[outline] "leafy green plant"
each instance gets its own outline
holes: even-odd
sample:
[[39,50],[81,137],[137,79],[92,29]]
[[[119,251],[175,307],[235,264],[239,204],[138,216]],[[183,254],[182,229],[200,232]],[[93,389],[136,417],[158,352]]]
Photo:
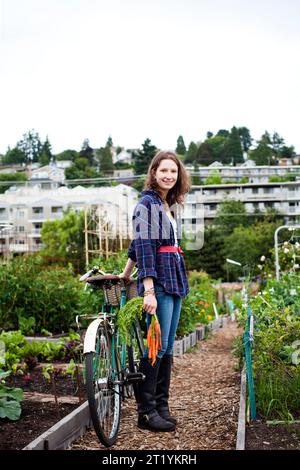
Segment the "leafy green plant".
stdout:
[[[300,399],[300,366],[297,361],[300,353],[299,344],[300,319],[299,298],[299,277],[292,272],[281,277],[280,282],[270,278],[267,284],[250,302],[252,311],[255,319],[254,324],[254,346],[252,350],[252,358],[257,408],[261,416],[268,418],[282,418],[286,420],[295,417],[299,417]],[[242,339],[241,337],[235,351],[240,360],[242,355]],[[246,310],[242,309],[241,314],[246,322]]]
[[19,388],[15,388],[7,387],[4,382],[4,379],[9,376],[11,372],[9,371],[3,372],[5,371],[0,370],[0,419],[7,418],[14,421],[19,419],[21,414],[21,405],[20,403],[23,399],[23,391]]
[[25,335],[30,335],[34,334],[35,330],[35,318],[31,316],[27,318],[25,317],[19,316],[18,318],[19,330]]
[[130,344],[130,335],[129,333],[132,327],[133,323],[135,319],[141,320],[143,315],[143,298],[137,297],[128,301],[119,311],[117,315],[117,325],[119,330],[121,341],[127,343],[125,344]]

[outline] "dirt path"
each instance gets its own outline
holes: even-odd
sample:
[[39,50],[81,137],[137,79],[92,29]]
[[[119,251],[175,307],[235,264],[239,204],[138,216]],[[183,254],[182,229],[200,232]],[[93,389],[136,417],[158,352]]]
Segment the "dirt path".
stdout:
[[[176,431],[169,433],[154,433],[137,428],[136,424],[137,418],[136,408],[134,400],[126,400],[123,405],[120,430],[117,442],[111,449],[122,450],[186,450],[235,449],[239,404],[240,374],[235,370],[236,360],[231,354],[232,340],[239,332],[235,323],[230,323],[225,329],[221,329],[214,333],[208,340],[200,342],[194,351],[174,359],[170,404],[171,411],[179,419]],[[91,430],[80,439],[74,442],[71,448],[73,450],[107,450],[99,443],[95,431]]]

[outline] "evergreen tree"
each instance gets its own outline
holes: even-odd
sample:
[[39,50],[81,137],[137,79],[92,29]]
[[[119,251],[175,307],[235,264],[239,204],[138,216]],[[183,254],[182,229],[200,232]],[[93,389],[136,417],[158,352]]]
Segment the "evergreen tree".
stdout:
[[281,151],[284,145],[284,139],[276,132],[274,132],[270,140],[271,140],[270,144],[273,151],[273,154],[277,160],[281,157]]
[[195,162],[197,158],[197,154],[198,148],[197,144],[192,141],[191,141],[188,148],[187,152],[185,156],[184,162],[187,164]]
[[207,166],[214,162],[214,157],[213,153],[212,148],[208,142],[208,141],[202,143],[199,147],[197,151],[197,154],[196,161],[201,165]]
[[148,137],[142,145],[142,149],[137,151],[133,154],[135,174],[139,175],[146,174],[149,166],[152,159],[155,155],[157,151],[157,149],[153,144],[152,146],[151,141]]
[[89,139],[85,139],[82,145],[82,147],[80,153],[80,157],[82,158],[86,158],[91,166],[93,166],[94,162],[94,152],[92,148],[90,147],[89,143]]
[[234,126],[231,130],[231,132],[226,143],[225,158],[228,163],[231,162],[235,165],[244,162],[243,156],[243,152],[241,142],[238,131],[238,129]]
[[99,161],[100,169],[100,170],[103,174],[107,173],[111,173],[114,169],[114,164],[113,164],[111,148],[107,146],[99,149],[96,151],[96,155]]
[[185,155],[186,153],[186,148],[183,137],[180,135],[177,140],[177,145],[176,150],[175,150],[177,154],[181,155]]
[[246,127],[239,127],[238,130],[243,150],[243,151],[247,153],[249,150],[252,144],[252,137],[251,137],[249,129]]
[[230,133],[228,130],[224,129],[220,129],[217,133],[216,135],[219,136],[228,138],[226,137],[229,137]]
[[110,136],[109,135],[107,142],[106,141],[106,146],[104,147],[108,147],[111,148],[113,145],[112,137]]
[[23,151],[26,156],[26,162],[38,162],[42,149],[42,144],[38,133],[33,129],[23,135],[23,139],[18,142],[17,145],[18,148]]
[[51,145],[47,136],[45,141],[42,146],[41,153],[39,156],[39,160],[38,160],[41,166],[43,166],[48,165],[52,157]]
[[270,140],[269,135],[266,131],[260,139],[256,148],[250,151],[249,155],[251,159],[251,160],[255,161],[256,165],[270,165],[272,161],[273,152],[269,145],[270,145]]

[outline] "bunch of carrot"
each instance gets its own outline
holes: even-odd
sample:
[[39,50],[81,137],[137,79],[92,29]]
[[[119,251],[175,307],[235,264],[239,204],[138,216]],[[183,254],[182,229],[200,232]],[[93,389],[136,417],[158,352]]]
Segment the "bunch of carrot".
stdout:
[[148,330],[147,337],[148,353],[148,357],[152,362],[151,361],[152,366],[155,364],[158,352],[158,351],[162,349],[161,336],[161,331],[159,322],[157,317],[155,313],[151,319],[151,323]]

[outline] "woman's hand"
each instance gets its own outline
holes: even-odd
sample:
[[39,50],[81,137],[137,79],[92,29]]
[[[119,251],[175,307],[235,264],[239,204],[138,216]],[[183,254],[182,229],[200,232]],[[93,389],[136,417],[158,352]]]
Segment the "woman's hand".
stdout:
[[145,296],[144,295],[143,307],[144,311],[149,314],[152,315],[156,313],[157,305],[157,301],[156,297],[154,293],[152,295],[152,293]]
[[130,279],[130,275],[128,274],[124,271],[122,273],[118,274],[118,277],[123,279],[128,280]]

